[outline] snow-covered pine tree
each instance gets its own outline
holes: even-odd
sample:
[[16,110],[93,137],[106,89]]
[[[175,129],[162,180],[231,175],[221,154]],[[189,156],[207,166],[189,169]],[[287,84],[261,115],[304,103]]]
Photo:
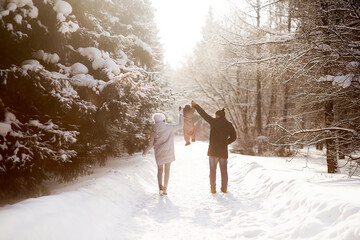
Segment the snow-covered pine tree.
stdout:
[[25,194],[30,195],[38,194],[43,181],[49,178],[55,178],[61,180],[70,180],[89,171],[89,167],[97,162],[103,163],[107,156],[125,152],[132,153],[139,150],[147,139],[143,132],[149,125],[148,114],[162,102],[158,97],[158,72],[161,67],[161,49],[157,37],[157,31],[153,19],[153,10],[148,0],[67,0],[0,0],[0,170],[0,197],[14,197]]

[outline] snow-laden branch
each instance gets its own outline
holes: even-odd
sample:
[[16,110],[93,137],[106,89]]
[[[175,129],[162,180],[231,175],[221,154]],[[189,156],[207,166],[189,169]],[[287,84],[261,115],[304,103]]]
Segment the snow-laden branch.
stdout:
[[280,56],[276,56],[267,58],[263,58],[255,60],[240,61],[232,63],[231,63],[226,67],[227,69],[233,66],[241,65],[246,64],[256,64],[261,63],[268,62],[279,59],[284,57],[284,55]]
[[232,42],[227,39],[226,39],[223,37],[229,44],[240,47],[245,47],[256,46],[272,44],[282,44],[289,43],[295,40],[296,39],[290,38],[286,39],[272,40],[262,41],[247,43],[238,43]]
[[280,128],[287,132],[288,134],[292,136],[300,134],[309,133],[314,133],[328,131],[342,131],[351,133],[356,136],[358,136],[358,132],[357,134],[356,130],[352,129],[337,127],[330,127],[314,129],[303,129],[296,131],[291,132],[282,126],[278,124],[274,124],[272,125]]

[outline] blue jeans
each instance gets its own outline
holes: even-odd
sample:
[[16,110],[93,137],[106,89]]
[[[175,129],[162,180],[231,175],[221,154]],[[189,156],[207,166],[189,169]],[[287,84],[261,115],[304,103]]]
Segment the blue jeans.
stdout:
[[210,181],[211,189],[216,189],[216,174],[217,166],[218,162],[219,162],[221,174],[221,182],[222,188],[224,188],[226,189],[228,184],[228,180],[227,165],[228,159],[210,156],[209,158],[210,172]]

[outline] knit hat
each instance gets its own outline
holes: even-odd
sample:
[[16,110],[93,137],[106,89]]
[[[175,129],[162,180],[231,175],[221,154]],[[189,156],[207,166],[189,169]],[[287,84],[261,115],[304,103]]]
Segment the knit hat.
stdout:
[[164,121],[166,118],[164,114],[162,113],[156,113],[153,115],[153,119],[155,122],[156,123]]
[[216,111],[216,113],[215,114],[219,116],[221,118],[225,118],[225,109],[224,108],[221,110]]

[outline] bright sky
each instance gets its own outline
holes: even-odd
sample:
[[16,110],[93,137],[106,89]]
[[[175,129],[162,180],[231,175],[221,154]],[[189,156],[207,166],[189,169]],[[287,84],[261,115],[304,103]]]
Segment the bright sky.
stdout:
[[164,47],[165,53],[164,52],[165,62],[169,63],[172,67],[178,67],[185,59],[185,57],[190,55],[195,45],[201,38],[201,30],[205,23],[206,17],[209,11],[210,6],[212,6],[214,14],[221,15],[225,10],[226,0],[152,0],[154,8],[156,9],[155,20],[160,31],[159,33],[160,39]]

